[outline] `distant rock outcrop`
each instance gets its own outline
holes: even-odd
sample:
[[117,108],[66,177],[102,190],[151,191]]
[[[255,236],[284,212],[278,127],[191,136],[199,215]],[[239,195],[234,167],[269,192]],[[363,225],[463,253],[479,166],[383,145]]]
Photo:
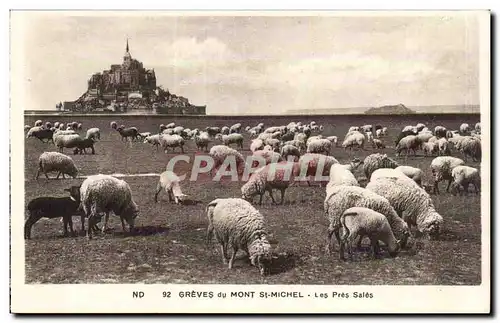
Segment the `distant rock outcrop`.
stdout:
[[387,105],[379,107],[373,107],[365,111],[365,114],[384,114],[382,115],[391,114],[415,114],[416,112],[406,107],[406,106],[402,104],[397,104],[399,105]]

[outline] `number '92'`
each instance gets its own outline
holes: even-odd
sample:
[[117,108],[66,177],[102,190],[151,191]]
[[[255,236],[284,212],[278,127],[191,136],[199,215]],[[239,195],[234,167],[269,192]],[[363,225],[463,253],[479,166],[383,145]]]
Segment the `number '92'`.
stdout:
[[171,293],[169,290],[168,292],[164,291],[163,293],[162,291],[162,297],[165,298],[169,298],[171,297]]

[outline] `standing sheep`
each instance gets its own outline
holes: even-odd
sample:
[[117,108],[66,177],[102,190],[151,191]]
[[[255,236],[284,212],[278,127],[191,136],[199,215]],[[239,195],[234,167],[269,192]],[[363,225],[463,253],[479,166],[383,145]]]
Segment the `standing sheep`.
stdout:
[[406,155],[404,156],[408,157],[411,149],[411,152],[412,150],[415,157],[416,155],[416,150],[420,149],[422,143],[418,137],[414,135],[410,135],[403,138],[402,138],[396,146],[396,156],[399,156],[402,150],[406,150]]
[[395,168],[400,165],[394,160],[390,158],[385,154],[375,153],[377,154],[372,154],[366,157],[363,162],[363,170],[366,177],[369,182],[371,175],[376,169],[381,168]]
[[215,145],[210,148],[209,154],[212,159],[213,159],[214,163],[213,168],[210,170],[212,175],[214,171],[217,172],[220,167],[228,157],[231,158],[235,158],[236,164],[237,169],[236,170],[238,174],[242,174],[244,170],[245,162],[243,155],[236,150],[227,146],[223,145]]
[[[233,198],[217,199],[210,202],[207,206],[208,227],[207,230],[207,242],[210,242],[213,235],[220,245],[224,265],[229,260],[228,268],[232,269],[238,250],[242,250],[247,253],[252,265],[258,267],[261,275],[269,274],[272,259],[271,252],[271,247],[267,237],[264,218],[250,203],[242,199]],[[229,258],[227,254],[228,248],[232,248],[232,254]]]
[[183,138],[179,135],[175,134],[172,135],[162,134],[159,139],[160,146],[161,146],[165,153],[168,153],[168,148],[172,148],[173,153],[174,152],[176,147],[180,147],[182,153],[184,153],[184,146],[185,142]]
[[194,139],[196,146],[198,150],[203,149],[206,153],[208,150],[208,146],[210,142],[210,137],[208,133],[204,131],[203,131],[198,134],[194,136]]
[[39,168],[36,175],[36,181],[39,177],[41,171],[44,173],[46,178],[49,179],[47,172],[57,171],[58,173],[56,178],[57,180],[62,173],[63,180],[66,174],[74,178],[76,178],[78,171],[73,161],[70,157],[58,152],[43,152],[39,157]]
[[446,191],[448,192],[451,184],[453,180],[452,173],[452,169],[458,166],[466,164],[463,160],[459,158],[448,156],[440,156],[433,159],[430,166],[434,179],[434,191],[439,195],[439,189],[438,185],[440,181],[445,180],[449,180],[448,185]]
[[87,130],[86,134],[86,138],[88,138],[96,140],[100,140],[100,129],[98,128],[91,128]]
[[417,183],[420,187],[422,185],[422,181],[424,174],[424,172],[419,168],[408,166],[399,166],[395,168],[395,170],[400,171],[407,176]]
[[241,149],[243,149],[243,141],[244,139],[242,135],[238,133],[233,133],[228,135],[218,134],[216,135],[216,139],[222,141],[222,143],[226,146],[228,146],[232,144],[237,144],[237,146]]
[[156,204],[158,201],[158,196],[162,189],[166,191],[169,197],[169,202],[175,201],[176,204],[182,203],[182,202],[187,196],[182,191],[180,185],[180,178],[173,172],[167,170],[160,174],[160,177],[157,185],[154,199]]
[[375,259],[378,256],[380,249],[378,241],[382,241],[387,245],[390,256],[394,257],[400,252],[400,241],[396,240],[386,216],[380,213],[365,207],[353,207],[346,210],[342,215],[340,220],[344,233],[341,241],[340,252],[340,259],[344,261],[344,249],[346,244],[348,244],[348,251],[352,260],[352,244],[358,236],[366,235],[370,238],[372,250],[372,254]]
[[324,153],[327,155],[329,155],[331,148],[332,144],[330,140],[326,139],[317,139],[308,143],[307,148],[307,153]]
[[284,144],[286,145],[283,145],[280,152],[282,157],[284,160],[288,160],[289,155],[290,156],[294,156],[294,160],[292,161],[298,161],[298,158],[299,160],[301,155],[300,153],[300,149],[293,145],[289,144]]
[[[124,181],[108,175],[99,174],[87,177],[83,182],[80,188],[81,203],[86,216],[88,217],[88,226],[87,235],[88,239],[92,239],[92,229],[101,217],[105,212],[105,222],[102,231],[104,232],[108,229],[109,213],[111,212],[120,217],[124,233],[125,231],[125,219],[129,225],[129,232],[133,232],[134,223],[139,211],[137,205],[133,200],[130,186]],[[84,229],[84,220],[82,217],[82,229]]]
[[472,137],[467,137],[466,139],[462,141],[458,149],[463,153],[464,159],[466,162],[467,160],[467,156],[470,156],[474,162],[480,161],[482,156],[481,150],[481,142],[479,139]]
[[478,169],[464,165],[460,165],[453,168],[452,172],[452,176],[454,180],[452,183],[451,190],[452,194],[457,193],[461,195],[463,191],[467,195],[469,188],[470,183],[474,186],[476,194],[480,192],[481,182],[480,173]]

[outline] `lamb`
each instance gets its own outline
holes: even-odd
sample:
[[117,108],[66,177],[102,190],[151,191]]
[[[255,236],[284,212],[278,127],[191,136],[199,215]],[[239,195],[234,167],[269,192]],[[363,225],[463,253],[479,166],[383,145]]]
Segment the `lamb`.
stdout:
[[345,167],[345,165],[338,164],[334,164],[330,167],[329,176],[329,181],[326,187],[326,195],[330,195],[332,187],[341,185],[352,186],[360,186],[358,182],[352,172]]
[[263,197],[266,191],[267,191],[272,200],[272,204],[277,204],[271,191],[274,189],[280,190],[281,196],[280,204],[284,204],[284,197],[286,189],[290,186],[294,184],[295,177],[299,172],[299,163],[291,163],[284,161],[286,162],[272,163],[260,168],[254,172],[246,183],[241,187],[242,197],[245,200],[252,202],[254,196],[258,195],[260,196],[259,205],[262,205]]
[[172,148],[174,152],[176,147],[180,147],[182,153],[184,153],[184,148],[183,148],[185,143],[184,139],[179,135],[174,134],[172,135],[162,134],[159,139],[160,146],[161,146],[165,153],[168,153],[168,148]]
[[56,178],[57,180],[62,173],[63,180],[66,174],[74,178],[76,178],[78,171],[71,157],[65,155],[61,153],[55,152],[43,152],[39,157],[39,168],[36,175],[35,179],[37,180],[39,178],[40,172],[44,173],[46,178],[49,179],[48,174],[46,173],[57,171],[58,173]]
[[446,191],[448,192],[452,181],[453,181],[452,173],[452,169],[458,166],[466,164],[463,160],[459,158],[448,156],[440,156],[433,159],[430,166],[434,179],[434,190],[438,195],[439,193],[438,183],[442,180],[449,180],[448,185]]
[[214,165],[211,171],[211,173],[219,168],[224,162],[226,158],[230,157],[235,158],[237,170],[238,174],[242,174],[244,169],[243,168],[245,165],[245,160],[242,154],[236,150],[224,145],[215,145],[210,148],[209,154],[214,161]]
[[422,143],[417,136],[413,135],[410,135],[403,138],[402,138],[396,146],[396,156],[399,156],[402,150],[406,150],[406,157],[410,156],[409,155],[410,150],[413,151],[414,155],[416,155],[416,151],[420,148]]
[[221,141],[224,145],[228,146],[232,144],[236,144],[240,149],[243,149],[243,139],[244,139],[242,135],[238,133],[233,133],[228,135],[218,134],[216,135],[216,139]]
[[437,237],[442,230],[443,218],[436,210],[430,195],[426,193],[423,189],[412,184],[407,181],[400,179],[380,178],[374,181],[370,181],[366,187],[366,189],[376,193],[384,197],[390,202],[394,209],[406,222],[411,231],[411,226],[416,226],[419,232],[426,235],[431,238]]
[[[120,217],[122,225],[123,231],[125,231],[125,219],[129,225],[129,232],[133,232],[134,223],[139,211],[137,204],[133,201],[132,194],[130,187],[127,182],[111,176],[99,174],[90,176],[85,179],[81,185],[80,189],[81,203],[84,212],[88,219],[88,226],[87,235],[88,239],[92,239],[92,230],[100,217],[105,213],[105,222],[102,231],[104,232],[108,229],[109,213],[111,212]],[[84,219],[82,219],[82,227],[84,227]]]
[[208,150],[208,146],[210,142],[210,137],[208,133],[209,132],[202,131],[204,132],[201,132],[197,135],[194,136],[194,140],[197,148],[199,150],[203,148],[206,153]]
[[228,268],[232,270],[237,251],[240,249],[247,253],[252,265],[258,267],[261,275],[264,275],[270,272],[272,258],[271,253],[271,246],[267,238],[264,218],[259,211],[254,208],[250,203],[242,199],[234,198],[228,198],[224,199],[215,199],[208,204],[206,209],[208,218],[207,239],[208,244],[214,235],[221,247],[223,262],[225,265],[228,260],[227,249],[232,247],[232,254],[229,260]]
[[130,137],[132,141],[133,140],[138,138],[139,133],[136,127],[123,128],[122,126],[121,126],[116,129],[121,136],[123,142],[123,140],[126,140]]
[[86,134],[86,138],[90,138],[96,140],[100,140],[100,129],[98,128],[91,128],[87,130]]
[[351,207],[365,207],[385,215],[396,238],[401,241],[401,247],[405,247],[410,234],[408,226],[398,215],[387,199],[367,189],[355,186],[344,185],[340,185],[331,188],[330,195],[327,195],[324,202],[324,208],[325,214],[329,223],[327,238],[328,242],[326,248],[327,252],[331,252],[333,245],[332,237],[334,233],[338,243],[341,244],[340,233],[341,224],[340,219],[343,213]]
[[160,177],[157,185],[154,199],[156,204],[158,201],[158,196],[162,189],[168,193],[169,199],[170,202],[175,201],[176,204],[182,203],[187,196],[182,191],[180,185],[180,178],[173,172],[167,170],[160,174]]
[[437,141],[438,145],[438,154],[441,156],[449,156],[450,154],[450,149],[449,144],[445,137],[442,137]]
[[460,148],[459,148],[462,152],[464,156],[464,160],[467,161],[467,156],[470,156],[474,162],[482,160],[481,159],[481,141],[476,138],[472,137],[466,139],[461,142]]
[[50,141],[54,142],[53,137],[54,131],[50,129],[47,129],[39,127],[32,127],[34,128],[30,128],[27,134],[26,138],[34,137],[38,139],[42,142],[44,142],[44,139],[48,140],[46,141],[47,143]]
[[282,157],[284,160],[288,160],[289,155],[290,156],[294,156],[294,161],[298,161],[301,155],[300,153],[300,149],[293,145],[289,144],[284,144],[286,145],[283,145],[280,152]]
[[[29,216],[25,223],[24,230],[24,235],[25,239],[31,239],[31,228],[36,222],[42,218],[47,218],[51,219],[61,217],[63,221],[64,236],[68,236],[68,226],[72,234],[74,234],[72,219],[72,216],[81,215],[78,211],[80,204],[80,200],[75,200],[72,196],[58,197],[47,196],[45,197],[40,197],[33,199],[28,203],[27,208]],[[66,191],[70,191],[70,189],[63,189]]]
[[461,165],[453,168],[451,174],[454,180],[452,183],[451,190],[452,194],[456,195],[456,193],[461,195],[463,191],[466,195],[468,192],[469,184],[472,184],[474,186],[476,194],[479,194],[481,183],[480,173],[478,169],[469,166]]
[[331,148],[332,143],[327,139],[318,139],[311,141],[307,146],[307,153],[324,153],[327,155],[329,155]]
[[395,170],[400,171],[407,176],[417,183],[420,186],[422,186],[422,181],[424,174],[424,172],[419,168],[408,166],[399,166],[395,168]]
[[75,145],[74,153],[75,155],[79,153],[81,154],[84,153],[86,154],[86,149],[90,148],[92,154],[95,154],[94,141],[92,138],[85,138],[76,142]]
[[372,249],[372,254],[375,259],[379,254],[380,249],[378,241],[382,241],[387,245],[390,256],[393,257],[397,256],[400,250],[400,241],[396,240],[386,216],[380,213],[365,207],[352,207],[345,211],[340,218],[340,222],[344,232],[341,242],[340,251],[340,259],[345,261],[344,254],[344,249],[346,244],[348,244],[348,251],[352,260],[352,242],[359,236],[365,235],[370,238]]
[[373,148],[378,149],[384,149],[386,148],[385,144],[379,139],[375,138],[372,140],[372,144]]
[[363,162],[363,170],[366,177],[368,181],[369,181],[372,174],[376,169],[381,168],[395,168],[400,165],[394,160],[390,158],[385,154],[375,153],[377,154],[372,154],[366,157]]
[[231,134],[232,133],[240,133],[241,131],[241,125],[242,127],[241,123],[237,123],[233,125],[232,125],[229,130]]
[[425,156],[431,156],[438,153],[438,146],[436,142],[425,142],[422,144],[422,148]]
[[150,144],[158,150],[158,149],[160,145],[160,134],[154,134],[156,135],[152,135],[145,137],[143,143],[148,143]]

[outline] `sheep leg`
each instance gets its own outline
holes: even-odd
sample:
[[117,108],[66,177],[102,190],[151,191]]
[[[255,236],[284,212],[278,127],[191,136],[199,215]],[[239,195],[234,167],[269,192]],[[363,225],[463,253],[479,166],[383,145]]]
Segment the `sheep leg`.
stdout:
[[157,203],[157,199],[159,194],[160,193],[162,188],[160,184],[158,184],[156,190],[154,198],[155,203]]
[[172,193],[169,189],[167,192],[168,192],[169,202],[172,202],[173,200]]
[[372,253],[372,257],[375,259],[377,259],[380,253],[380,246],[378,242],[379,241],[375,239],[371,239]]
[[238,249],[237,247],[233,247],[233,252],[229,261],[228,268],[228,269],[232,269],[234,261],[235,260]]
[[30,216],[25,223],[24,234],[25,239],[30,239],[31,237],[31,229],[32,227],[42,216],[37,213],[33,214],[30,214]]
[[84,232],[85,232],[85,215],[81,215],[80,217],[81,221],[81,231]]
[[62,173],[62,178],[65,179],[65,173],[64,172],[60,172],[61,175]]
[[125,223],[124,218],[120,216],[122,227],[123,232],[126,232]]
[[260,194],[259,205],[262,205],[262,202],[264,194]]
[[41,168],[39,168],[36,174],[35,179],[36,180],[38,180],[40,174]]
[[284,200],[285,190],[287,189],[281,189],[281,199],[280,204],[282,205],[284,204]]
[[210,223],[207,228],[206,237],[206,241],[207,245],[209,245],[212,239],[213,233],[213,229],[214,229],[212,224]]
[[91,147],[91,152],[94,156],[95,154],[95,150],[93,144]]
[[272,203],[275,204],[276,204],[276,202],[272,193],[272,189],[269,189],[268,192],[272,200]]
[[75,232],[74,231],[72,219],[72,215],[68,217],[68,225],[72,235],[74,236]]
[[225,244],[221,244],[221,249],[223,264],[226,264],[227,262],[228,257],[227,254],[227,245]]
[[108,229],[109,213],[110,212],[106,212],[105,215],[105,222],[103,227],[102,228],[102,233],[105,233]]
[[181,151],[184,155],[184,150],[183,146],[179,147],[181,148]]
[[327,243],[325,249],[325,253],[330,254],[333,248],[333,244],[332,237],[335,230],[330,226],[329,226],[327,230]]
[[448,183],[447,187],[446,192],[449,192],[449,189],[451,185],[452,181],[452,180],[451,178],[448,182]]
[[68,218],[67,216],[63,216],[63,236],[66,237],[68,236]]

